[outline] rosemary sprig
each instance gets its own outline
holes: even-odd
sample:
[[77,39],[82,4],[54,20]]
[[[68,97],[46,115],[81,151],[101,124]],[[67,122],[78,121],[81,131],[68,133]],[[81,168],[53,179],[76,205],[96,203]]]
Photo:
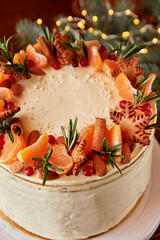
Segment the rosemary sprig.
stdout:
[[118,148],[122,145],[121,143],[114,146],[110,148],[106,138],[104,138],[103,141],[103,149],[101,153],[107,156],[109,160],[107,164],[108,165],[110,164],[113,168],[116,167],[122,176],[122,173],[120,169],[116,163],[114,158],[117,157],[124,158],[124,156],[122,155],[116,155],[115,153],[119,152],[122,148]]
[[77,126],[78,118],[76,118],[74,122],[74,124],[70,118],[68,130],[68,136],[66,136],[66,133],[63,126],[61,126],[62,135],[63,135],[67,149],[68,153],[69,153],[74,146],[76,142],[79,137],[79,134],[77,130]]
[[0,58],[1,58],[6,61],[11,63],[13,62],[13,58],[14,54],[12,42],[11,45],[11,50],[9,50],[9,43],[12,38],[12,36],[10,37],[6,40],[6,38],[4,35],[4,39],[3,42],[0,38]]
[[33,161],[37,161],[42,163],[41,164],[35,168],[33,169],[36,170],[42,167],[43,167],[43,170],[42,171],[44,174],[42,185],[43,186],[45,185],[47,178],[49,169],[50,171],[51,169],[52,168],[59,171],[63,171],[65,170],[56,167],[48,162],[52,154],[53,150],[54,149],[50,149],[46,155],[45,153],[43,159],[41,158],[32,158]]
[[156,122],[158,123],[151,124],[146,126],[145,128],[146,130],[149,129],[160,129],[160,122]]
[[11,130],[11,125],[10,127],[11,123],[11,119],[15,116],[16,113],[13,113],[9,118],[5,120],[0,122],[0,134],[3,135],[6,133],[7,133],[9,137],[11,142],[13,143],[14,142],[14,138],[12,133]]
[[160,100],[160,95],[157,95],[155,92],[154,94],[150,93],[148,96],[144,97],[145,90],[144,88],[142,92],[140,92],[137,88],[137,90],[136,94],[133,94],[134,98],[135,107],[143,103],[151,101],[155,101]]
[[45,28],[43,25],[39,25],[41,30],[44,35],[46,41],[51,48],[52,41],[54,40],[54,38],[53,34],[52,34],[47,26]]
[[151,79],[152,79],[153,76],[150,76],[149,78],[149,76],[145,78],[143,75],[141,77],[136,79],[136,88],[140,89]]
[[74,50],[75,51],[82,52],[82,58],[87,58],[88,60],[88,54],[87,47],[84,42],[81,38],[80,36],[79,40],[75,41],[77,42],[69,41],[66,43],[62,42],[62,44],[70,49]]

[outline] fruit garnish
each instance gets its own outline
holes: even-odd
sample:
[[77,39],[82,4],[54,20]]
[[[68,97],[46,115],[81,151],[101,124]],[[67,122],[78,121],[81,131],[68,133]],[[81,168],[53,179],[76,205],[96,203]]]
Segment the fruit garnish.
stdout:
[[25,148],[17,154],[17,157],[20,161],[28,163],[26,162],[32,162],[32,158],[41,158],[46,151],[47,151],[48,141],[48,135],[44,133],[44,134],[41,135],[37,141],[33,144]]
[[86,176],[90,176],[94,174],[94,171],[92,167],[90,166],[85,166],[83,169],[83,174]]
[[24,63],[26,56],[26,52],[23,50],[19,51],[21,52],[15,54],[13,58],[13,63],[15,64],[22,63],[20,64],[24,65]]
[[0,100],[0,112],[2,112],[5,106],[5,102],[1,99]]
[[110,77],[113,76],[111,77],[115,77],[117,74],[114,73],[118,71],[116,70],[119,70],[119,66],[118,63],[113,60],[109,59],[105,59],[103,62],[103,66],[102,68],[106,75]]
[[14,103],[12,102],[7,102],[6,105],[6,110],[14,109],[15,107]]
[[136,81],[137,77],[141,76],[143,74],[144,70],[144,69],[137,66],[138,64],[138,57],[136,56],[131,59],[128,59],[120,58],[118,61],[120,71],[126,75],[128,79],[132,82]]
[[110,60],[117,61],[117,58],[115,54],[110,54],[108,57]]
[[47,136],[49,137],[49,144],[54,145],[56,141],[54,136],[52,135]]
[[85,41],[86,47],[87,45],[87,50],[93,46],[96,46],[99,52],[101,46],[98,40],[92,40],[90,41]]
[[98,46],[90,46],[92,47],[88,47],[88,61],[89,65],[96,69],[98,71],[102,70],[103,63],[97,47]]
[[84,67],[88,66],[88,59],[86,58],[82,58],[80,61],[80,65]]
[[79,134],[77,130],[77,126],[78,118],[76,118],[74,122],[74,124],[70,118],[68,130],[68,135],[66,136],[65,130],[63,126],[61,126],[62,135],[63,135],[65,142],[68,153],[69,153],[76,143],[77,139],[79,138]]
[[124,73],[120,73],[116,78],[115,84],[118,90],[119,95],[124,99],[131,102],[135,102],[134,101],[133,93],[134,94],[136,93],[136,89],[132,87],[132,86],[129,80],[125,74]]
[[13,91],[9,89],[4,87],[0,87],[0,98],[3,99],[1,98],[5,99],[6,102],[11,101],[13,97]]
[[122,132],[122,137],[124,142],[128,142],[127,143],[130,148],[132,153],[136,143],[139,143],[143,145],[143,146],[148,145],[150,144],[150,140],[146,132],[145,131],[145,127],[149,124],[150,120],[150,117],[144,114],[137,115],[135,110],[134,105],[129,102],[126,102],[126,105],[124,109],[120,112],[115,111],[110,113],[110,117],[113,121],[114,123],[119,124]]
[[80,165],[85,162],[87,158],[85,153],[84,152],[85,147],[86,143],[86,140],[84,139],[82,139],[80,143],[78,143],[75,145],[71,154],[71,156],[74,162],[74,165],[72,171],[73,175],[78,175],[80,169]]
[[54,145],[53,148],[53,153],[52,153],[50,158],[49,161],[50,164],[54,165],[54,167],[53,171],[59,174],[63,174],[69,172],[73,166],[73,161],[72,157],[68,155],[67,150],[65,146],[66,145],[60,144],[56,145]]
[[28,176],[32,176],[34,172],[33,168],[30,166],[28,166],[25,170],[26,175]]
[[16,80],[14,76],[10,75],[9,75],[7,79],[10,84],[15,84],[16,82]]
[[121,143],[117,144],[111,147],[109,145],[109,143],[108,143],[106,138],[104,138],[103,141],[103,149],[101,153],[108,157],[108,161],[107,165],[111,165],[113,169],[115,167],[116,167],[122,176],[122,173],[120,169],[116,163],[115,158],[125,158],[123,157],[125,156],[116,154],[120,152],[122,148],[120,146],[123,144]]

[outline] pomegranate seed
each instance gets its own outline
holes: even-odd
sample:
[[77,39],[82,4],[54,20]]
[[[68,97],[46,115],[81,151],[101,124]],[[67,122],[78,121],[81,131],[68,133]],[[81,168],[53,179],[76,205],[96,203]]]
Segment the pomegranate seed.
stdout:
[[7,79],[10,84],[15,84],[16,82],[16,80],[14,76],[10,75],[10,77],[9,75]]
[[117,61],[117,58],[115,54],[111,54],[110,56],[109,54],[109,59],[115,61]]
[[83,173],[85,176],[89,176],[93,175],[94,171],[92,167],[90,166],[85,166],[83,169]]
[[9,102],[7,103],[6,104],[6,110],[9,110],[14,108],[15,106],[13,102]]
[[43,170],[43,166],[37,169],[39,170],[37,171],[42,172]]
[[135,108],[143,112],[144,111],[143,106],[138,106]]
[[29,68],[33,67],[34,66],[34,62],[32,60],[28,59],[27,62],[26,67]]
[[101,45],[99,49],[99,53],[103,53],[107,51],[106,47],[103,45]]
[[127,101],[125,100],[121,100],[119,104],[119,105],[121,109],[125,109],[125,106]]
[[144,111],[148,111],[147,110],[149,111],[151,108],[150,104],[147,103],[143,105],[143,106]]
[[30,166],[26,168],[25,171],[26,175],[29,176],[33,175],[34,172],[32,167]]
[[55,62],[53,65],[53,67],[55,70],[59,70],[60,68],[61,67],[59,62]]
[[80,61],[81,66],[85,67],[88,66],[88,59],[84,58],[83,57]]
[[144,110],[144,112],[147,116],[151,116],[152,114],[153,113],[149,110]]
[[49,137],[49,142],[51,145],[55,144],[55,140],[56,141],[54,136],[52,135],[47,136]]
[[103,154],[99,157],[101,157],[103,161],[107,164],[109,160],[108,156],[107,156]]
[[[5,142],[4,139],[4,135],[0,135],[0,150],[2,150]],[[1,138],[1,136],[2,136],[2,137]]]
[[91,151],[91,153],[90,151],[87,155],[87,160],[93,160],[95,153]]
[[41,163],[42,162],[35,161],[34,164],[35,167],[38,167]]

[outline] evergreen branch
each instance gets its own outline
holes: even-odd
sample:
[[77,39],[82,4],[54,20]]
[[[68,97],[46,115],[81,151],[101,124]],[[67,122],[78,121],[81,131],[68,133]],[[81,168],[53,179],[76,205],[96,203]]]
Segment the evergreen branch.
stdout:
[[141,89],[151,78],[152,80],[152,76],[149,77],[149,76],[145,78],[143,75],[141,77],[136,79],[136,87],[139,89]]
[[0,38],[0,58],[1,58],[6,61],[12,63],[13,61],[14,51],[13,53],[13,48],[12,46],[10,51],[9,48],[9,43],[12,38],[12,36],[10,37],[6,40],[5,36],[4,35],[4,39],[3,42]]
[[141,104],[144,103],[151,101],[156,101],[160,100],[160,94],[153,93],[155,94],[150,93],[148,96],[144,97],[145,90],[144,88],[142,92],[140,92],[137,88],[137,90],[136,94],[133,94],[134,98],[135,107],[136,107]]

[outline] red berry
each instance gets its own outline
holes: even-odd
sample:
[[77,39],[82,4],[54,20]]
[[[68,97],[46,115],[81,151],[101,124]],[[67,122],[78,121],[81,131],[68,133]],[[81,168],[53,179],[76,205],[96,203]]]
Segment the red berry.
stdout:
[[53,65],[53,67],[55,70],[59,70],[60,68],[61,67],[59,62],[55,62]]
[[6,110],[9,110],[14,108],[15,106],[13,102],[9,102],[7,103],[6,104]]
[[54,136],[52,135],[47,136],[49,137],[49,142],[51,145],[55,144],[55,140],[56,141]]
[[105,46],[103,45],[101,45],[99,49],[99,53],[103,53],[108,51],[107,50]]
[[86,58],[82,58],[80,61],[81,66],[85,67],[88,66],[88,59]]
[[152,112],[149,110],[144,110],[144,113],[148,116],[152,116]]
[[95,153],[91,151],[91,153],[90,151],[87,155],[87,160],[93,160]]
[[143,106],[138,106],[135,108],[143,112],[144,111]]
[[25,171],[26,175],[29,176],[33,175],[34,172],[32,167],[30,166],[26,168]]
[[115,61],[117,61],[117,58],[115,54],[111,54],[110,56],[109,54],[109,59]]
[[35,167],[38,167],[42,162],[35,161],[34,164]]
[[89,176],[93,175],[94,171],[92,167],[90,166],[85,166],[83,169],[83,173],[85,176]]
[[14,76],[10,75],[10,77],[9,75],[7,79],[10,84],[15,84],[16,82],[16,80]]
[[5,142],[4,141],[4,135],[0,135],[0,150],[2,150]]
[[100,156],[105,163],[107,164],[109,160],[108,156],[107,156],[103,154],[100,155],[102,156]]
[[34,66],[34,62],[32,60],[28,59],[27,62],[26,67],[29,68],[33,67]]
[[127,101],[125,100],[121,100],[119,104],[119,105],[121,109],[125,109],[125,106]]
[[42,172],[43,170],[43,166],[37,169],[39,170],[37,171]]
[[150,104],[147,103],[143,105],[143,110],[145,111],[149,111],[151,108]]

